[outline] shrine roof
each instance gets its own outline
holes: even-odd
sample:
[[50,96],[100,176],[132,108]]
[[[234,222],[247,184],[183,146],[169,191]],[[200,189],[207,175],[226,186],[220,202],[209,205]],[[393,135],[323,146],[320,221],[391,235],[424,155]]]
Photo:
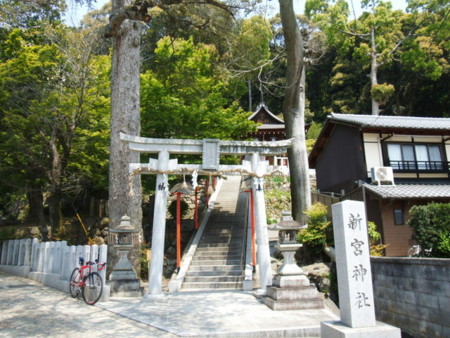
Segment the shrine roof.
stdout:
[[276,116],[276,115],[272,113],[264,103],[260,103],[256,109],[256,111],[247,119],[249,120],[261,123],[260,119],[261,120],[267,120],[271,122],[272,123],[263,123],[263,125],[273,125],[271,124],[279,125],[284,127],[284,121]]

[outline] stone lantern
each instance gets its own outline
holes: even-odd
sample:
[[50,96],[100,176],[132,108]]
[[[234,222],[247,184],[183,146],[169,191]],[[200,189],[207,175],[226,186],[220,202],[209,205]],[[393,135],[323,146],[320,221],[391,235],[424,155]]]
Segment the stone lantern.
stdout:
[[132,227],[130,223],[130,216],[124,215],[121,219],[120,225],[117,228],[109,230],[109,242],[117,251],[119,258],[113,268],[109,278],[109,284],[111,288],[111,293],[122,296],[131,296],[141,292],[140,282],[132,265],[128,258],[130,252],[139,242],[139,230]]
[[304,227],[293,219],[290,212],[283,211],[281,220],[274,227],[268,228],[271,230],[277,230],[279,233],[279,241],[275,246],[282,254],[284,258],[283,263],[278,269],[276,274],[273,279],[272,286],[267,287],[267,297],[264,298],[264,303],[272,309],[277,311],[290,310],[324,308],[323,301],[319,296],[317,289],[310,282],[301,268],[296,264],[295,257],[295,253],[303,245],[297,242],[297,233]]
[[284,258],[283,263],[276,272],[281,276],[294,275],[299,275],[304,274],[302,270],[296,263],[295,258],[295,254],[298,249],[302,247],[303,244],[297,243],[297,235],[300,229],[305,228],[296,221],[292,219],[291,213],[287,211],[283,211],[281,220],[273,227],[269,230],[277,230],[279,234],[279,241],[275,246],[282,254]]

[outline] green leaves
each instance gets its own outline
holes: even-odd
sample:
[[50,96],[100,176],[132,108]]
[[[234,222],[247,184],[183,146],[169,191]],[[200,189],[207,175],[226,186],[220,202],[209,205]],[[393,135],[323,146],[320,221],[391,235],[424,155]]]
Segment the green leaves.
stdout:
[[430,204],[413,206],[410,210],[409,226],[413,228],[413,239],[421,246],[422,250],[428,249],[432,249],[431,254],[434,257],[450,258],[450,248],[449,244],[450,232],[450,203],[428,203]]
[[141,77],[141,100],[142,132],[145,136],[168,138],[216,138],[227,139],[245,136],[254,126],[252,122],[247,121],[248,113],[244,112],[232,98],[232,86],[226,73],[217,67],[217,54],[214,46],[202,44],[194,44],[193,40],[173,39],[167,37],[160,40],[155,51],[155,63],[159,66],[153,71],[147,71]]
[[3,128],[0,132],[0,173],[16,173],[10,180],[17,190],[26,191],[30,186],[43,192],[47,192],[50,200],[54,200],[51,196],[79,192],[88,187],[92,193],[107,187],[107,166],[109,134],[109,84],[110,58],[106,56],[95,56],[91,51],[88,38],[84,33],[61,28],[47,27],[47,36],[52,38],[51,43],[36,44],[34,37],[27,34],[26,30],[12,29],[1,43],[6,46],[0,65],[0,122]]

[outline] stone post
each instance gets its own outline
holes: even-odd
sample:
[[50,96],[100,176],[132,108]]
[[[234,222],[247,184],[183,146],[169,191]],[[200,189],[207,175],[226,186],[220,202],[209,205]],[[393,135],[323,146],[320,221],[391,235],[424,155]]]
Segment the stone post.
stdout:
[[52,265],[52,273],[60,275],[61,273],[61,266],[62,254],[62,250],[63,246],[66,242],[59,241],[55,243],[53,250],[53,256],[54,254]]
[[14,246],[14,240],[9,240],[7,241],[8,243],[7,260],[6,264],[8,265],[12,265],[13,260]]
[[39,241],[37,238],[33,238],[31,242],[31,254],[30,259],[31,271],[36,271],[37,269],[38,263]]
[[7,264],[8,248],[8,242],[10,241],[5,240],[4,242],[3,240],[2,248],[1,265],[5,265]]
[[78,258],[76,254],[76,251],[77,247],[75,246],[69,246],[68,248],[68,252],[66,262],[66,271],[65,280],[69,280],[72,272],[75,267],[77,266],[77,262]]
[[26,266],[31,266],[31,256],[32,244],[32,240],[29,238],[25,240],[24,249],[24,254],[23,265]]
[[[107,254],[108,246],[105,244],[101,244],[98,251],[98,255],[99,263],[107,263]],[[106,284],[106,269],[104,269],[98,272],[102,278],[104,284],[105,282]]]
[[44,245],[42,259],[42,268],[43,266],[42,272],[47,273],[51,272],[50,271],[49,263],[50,261],[49,257],[50,255],[50,248],[51,242],[45,242]]
[[68,272],[69,258],[69,253],[70,247],[66,245],[62,248],[61,254],[62,258],[61,256],[60,276],[60,280],[67,280],[71,277],[66,275],[69,273]]
[[44,248],[45,242],[39,242],[37,245],[37,259],[36,272],[43,272],[43,266]]
[[25,243],[25,239],[20,239],[22,240],[19,240],[18,260],[17,263],[18,266],[23,266],[24,258]]
[[15,239],[14,241],[13,239],[13,255],[11,265],[15,265],[16,266],[18,262],[18,257],[20,244],[19,240]]
[[79,244],[76,248],[75,262],[76,266],[79,266],[79,258],[81,257],[85,258],[84,251],[84,246],[80,245]]

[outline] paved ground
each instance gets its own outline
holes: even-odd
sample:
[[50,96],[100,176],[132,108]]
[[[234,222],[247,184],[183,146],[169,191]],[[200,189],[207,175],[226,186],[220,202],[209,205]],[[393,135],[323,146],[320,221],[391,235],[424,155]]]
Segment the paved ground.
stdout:
[[251,294],[239,291],[217,292],[185,292],[172,294],[156,299],[136,298],[115,298],[108,302],[98,303],[94,306],[88,306],[80,299],[72,299],[69,295],[27,279],[0,272],[0,337],[73,337],[81,335],[89,337],[173,337],[177,336],[206,337],[218,336],[223,337],[307,337],[318,336],[320,322],[338,319],[329,309],[292,311],[272,311]]
[[80,299],[73,299],[69,295],[43,285],[34,281],[0,272],[0,337],[128,337],[175,337],[175,335],[124,317],[95,306],[88,306]]

